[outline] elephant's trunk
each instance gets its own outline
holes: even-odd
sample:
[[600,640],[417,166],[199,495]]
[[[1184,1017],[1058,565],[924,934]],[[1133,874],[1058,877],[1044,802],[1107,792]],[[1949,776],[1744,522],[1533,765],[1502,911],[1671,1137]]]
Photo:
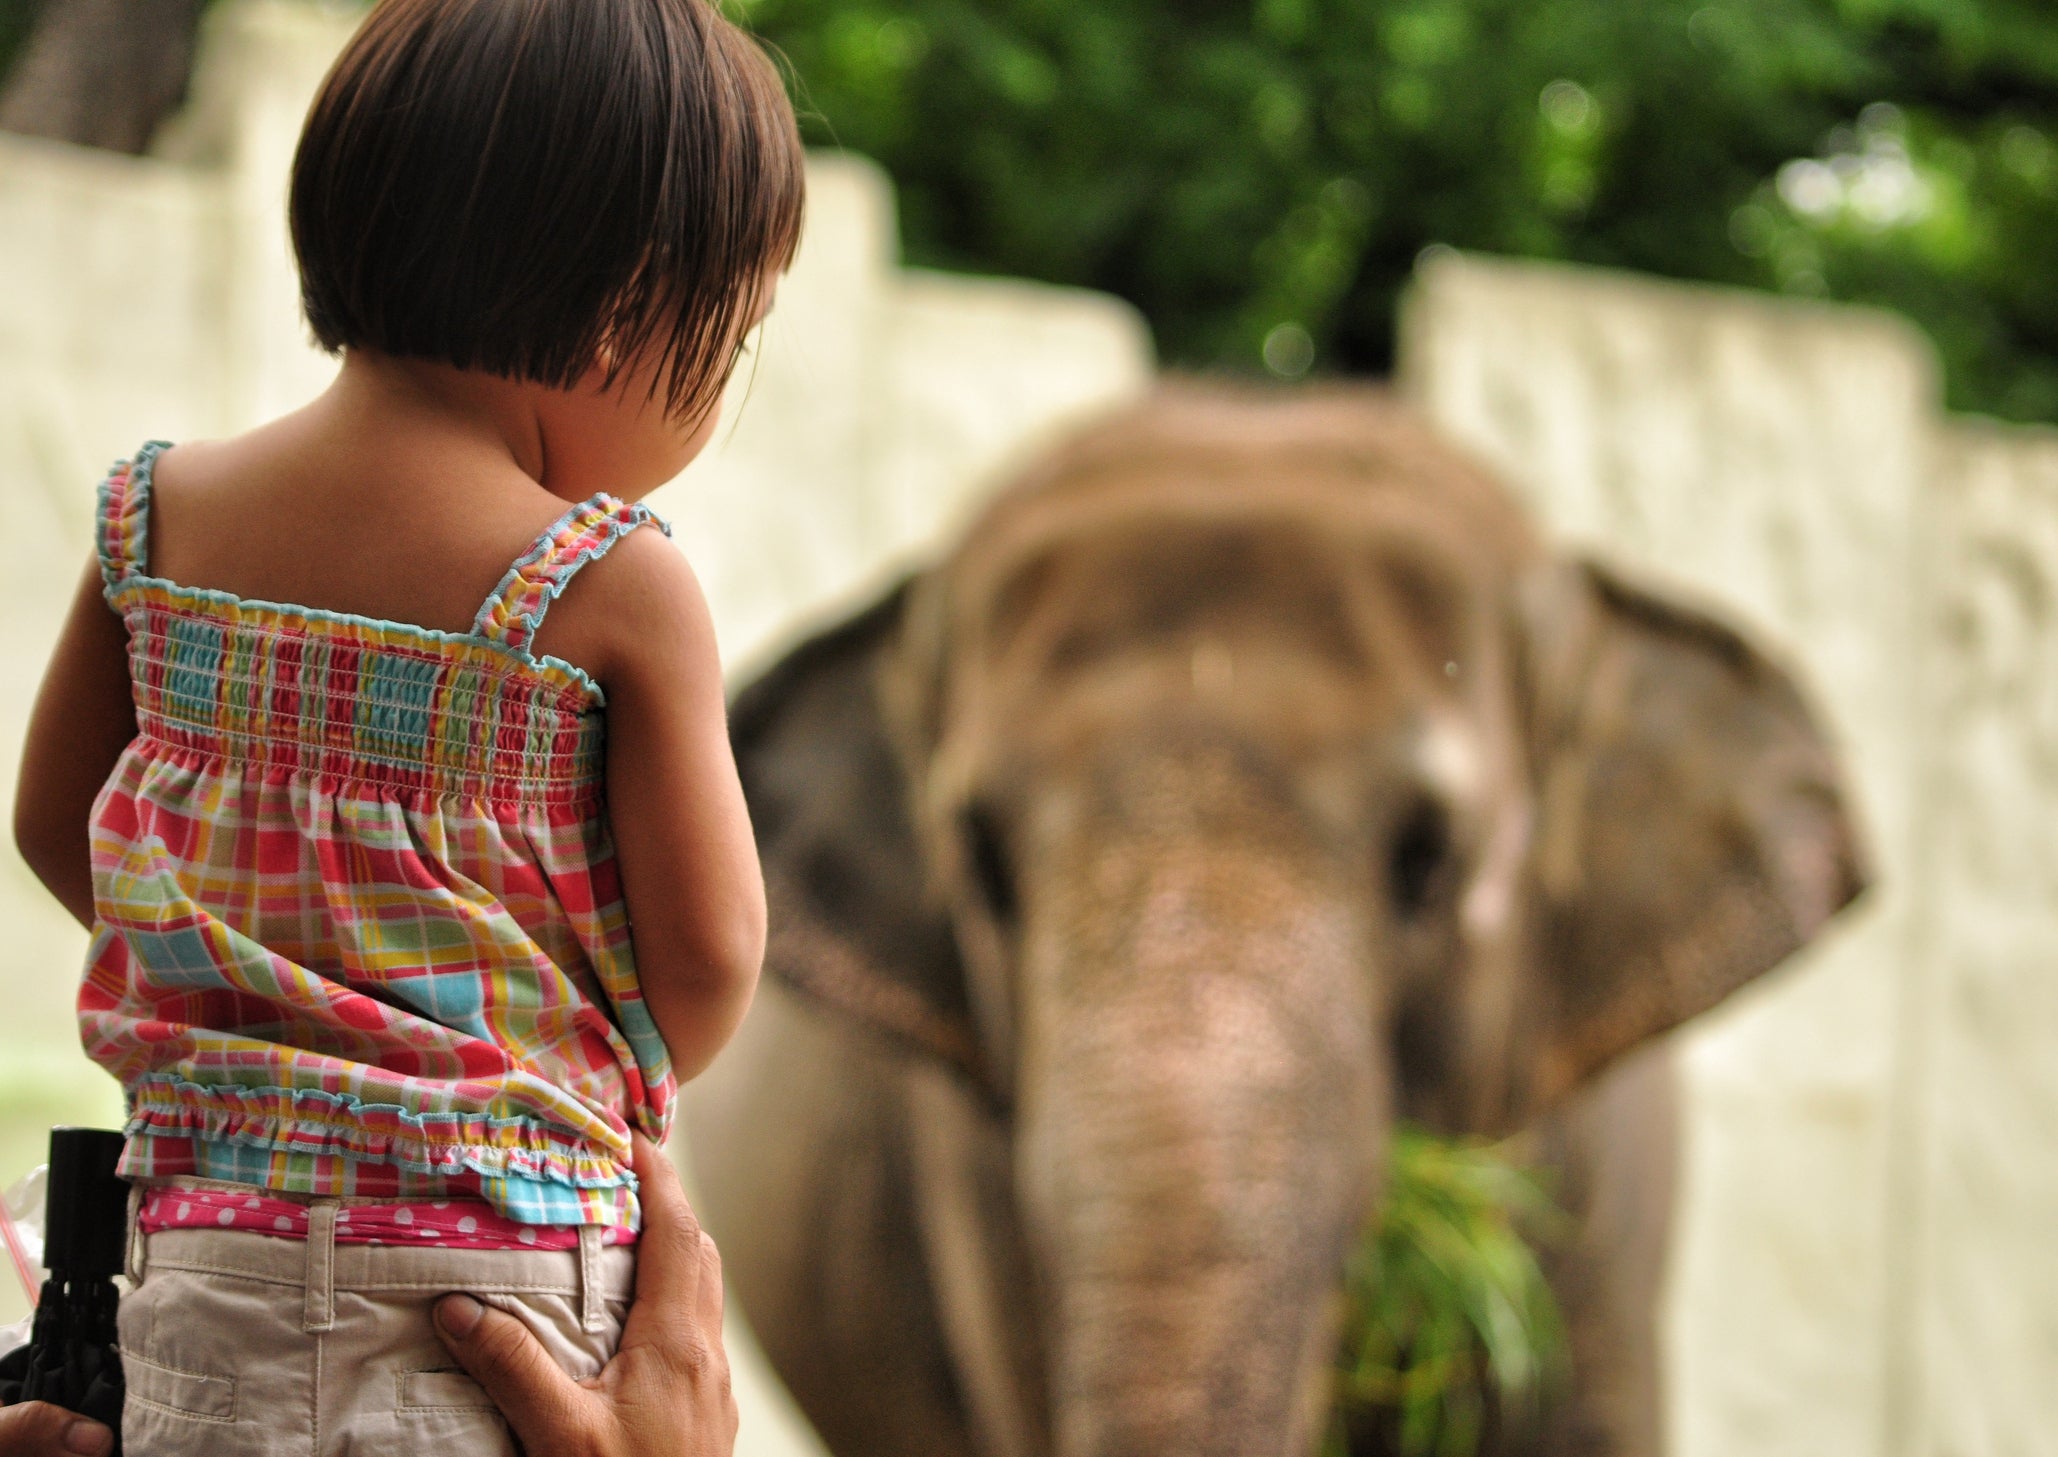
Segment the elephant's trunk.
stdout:
[[1374,1066],[1376,996],[1348,899],[1313,895],[1322,878],[1270,848],[1242,853],[1161,845],[1103,845],[1082,877],[1041,897],[1029,929],[1018,1111],[1018,1190],[1045,1284],[1046,1334],[1056,1451],[1063,1457],[1305,1457],[1319,1437],[1342,1255],[1370,1200],[1386,1116],[1385,1068]]

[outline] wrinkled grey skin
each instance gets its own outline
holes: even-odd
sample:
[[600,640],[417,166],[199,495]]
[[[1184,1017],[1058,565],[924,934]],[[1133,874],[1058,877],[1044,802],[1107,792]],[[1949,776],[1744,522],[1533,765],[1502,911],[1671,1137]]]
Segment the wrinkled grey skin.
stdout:
[[1571,1321],[1576,1378],[1539,1426],[1495,1436],[1504,1451],[1648,1454],[1659,1451],[1652,1315],[1671,1195],[1673,1114],[1666,1058],[1625,1056],[1780,962],[1858,892],[1862,879],[1832,754],[1787,678],[1727,628],[1541,548],[1505,494],[1374,393],[1256,394],[1184,387],[1086,434],[1001,496],[945,560],[860,616],[801,647],[739,698],[732,727],[771,885],[773,936],[762,998],[736,1043],[690,1093],[688,1130],[708,1224],[772,1361],[837,1456],[1301,1457],[1321,1438],[1343,1253],[1376,1206],[1388,1131],[1398,1117],[1454,1133],[1530,1130],[1578,1224],[1549,1267]]

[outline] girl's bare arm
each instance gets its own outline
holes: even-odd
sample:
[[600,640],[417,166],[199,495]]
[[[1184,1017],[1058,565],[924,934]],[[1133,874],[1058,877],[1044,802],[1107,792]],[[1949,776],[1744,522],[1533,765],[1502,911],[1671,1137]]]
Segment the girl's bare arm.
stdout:
[[684,557],[656,532],[638,532],[593,569],[605,586],[584,603],[587,623],[604,610],[610,630],[600,674],[608,695],[607,797],[642,991],[682,1083],[702,1071],[735,1031],[752,998],[764,951],[767,916],[756,847],[727,734],[725,699],[713,625],[700,587]]
[[88,823],[93,804],[119,757],[138,733],[128,673],[126,629],[104,600],[98,562],[88,563],[36,698],[26,739],[13,814],[13,832],[20,854],[39,879],[80,923],[90,928],[95,920]]

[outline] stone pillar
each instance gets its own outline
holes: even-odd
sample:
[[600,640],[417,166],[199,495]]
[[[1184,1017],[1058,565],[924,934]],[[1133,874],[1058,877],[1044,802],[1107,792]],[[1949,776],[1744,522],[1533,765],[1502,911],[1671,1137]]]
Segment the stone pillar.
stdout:
[[1893,1202],[1903,1222],[1895,1269],[1904,1291],[1893,1330],[1888,1407],[1891,1457],[2026,1457],[2058,1451],[2058,432],[1955,422],[1940,428],[1935,456],[1937,616],[1927,679],[1935,725],[1926,776],[1918,975],[1910,990],[1904,1101],[1908,1133]]
[[224,430],[287,413],[317,395],[335,374],[336,362],[313,346],[302,317],[285,210],[293,155],[307,110],[335,55],[363,15],[357,6],[305,4],[289,0],[238,0],[211,8],[204,22],[190,106],[158,142],[157,153],[209,177],[219,194],[208,237],[209,256],[200,274],[224,342],[218,387]]

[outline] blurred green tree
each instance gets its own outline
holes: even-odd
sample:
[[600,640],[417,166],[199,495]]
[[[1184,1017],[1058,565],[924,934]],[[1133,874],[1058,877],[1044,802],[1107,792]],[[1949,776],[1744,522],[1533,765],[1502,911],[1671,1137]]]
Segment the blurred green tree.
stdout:
[[2047,242],[2058,233],[2058,37],[2043,0],[1133,0],[732,0],[754,27],[790,57],[810,136],[879,158],[897,180],[911,260],[1103,288],[1134,301],[1150,319],[1169,361],[1242,370],[1380,372],[1390,365],[1396,295],[1421,249],[1434,243],[1892,306],[1926,327],[1944,355],[1952,404],[2022,419],[2058,420],[2058,280]]
[[34,22],[41,9],[40,0],[0,0],[0,70],[11,66],[14,56],[27,32]]
[[[2047,241],[2058,236],[2058,31],[2045,0],[1156,0],[724,0],[790,57],[810,138],[876,156],[897,179],[908,256],[923,265],[1008,273],[1106,289],[1141,307],[1171,362],[1251,371],[1380,373],[1390,364],[1397,294],[1421,249],[1438,244],[1885,305],[1915,319],[1939,345],[1954,407],[2058,422],[2058,280]],[[44,0],[0,0],[0,77],[6,72]]]

